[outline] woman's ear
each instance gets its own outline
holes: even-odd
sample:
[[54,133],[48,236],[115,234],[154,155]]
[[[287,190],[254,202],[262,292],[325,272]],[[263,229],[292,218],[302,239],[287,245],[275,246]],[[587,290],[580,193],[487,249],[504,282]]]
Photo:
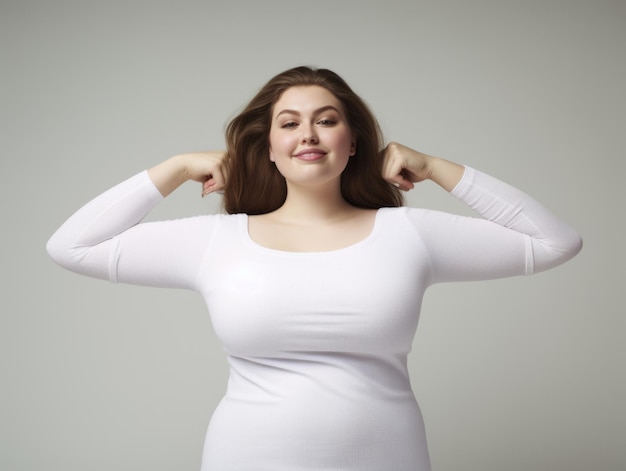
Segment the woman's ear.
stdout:
[[355,132],[353,131],[350,133],[352,134],[351,139],[351,143],[349,155],[353,157],[356,153],[357,140],[357,136]]

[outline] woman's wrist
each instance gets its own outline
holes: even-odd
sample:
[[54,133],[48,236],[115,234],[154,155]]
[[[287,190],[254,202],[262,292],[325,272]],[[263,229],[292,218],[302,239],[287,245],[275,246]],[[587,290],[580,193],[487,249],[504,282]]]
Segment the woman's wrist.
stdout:
[[178,154],[156,165],[148,170],[148,174],[157,188],[163,196],[167,196],[177,188],[191,178],[186,165],[185,154]]
[[465,171],[465,167],[461,165],[442,158],[432,156],[428,156],[428,178],[432,181],[436,183],[447,191],[451,192],[461,179]]

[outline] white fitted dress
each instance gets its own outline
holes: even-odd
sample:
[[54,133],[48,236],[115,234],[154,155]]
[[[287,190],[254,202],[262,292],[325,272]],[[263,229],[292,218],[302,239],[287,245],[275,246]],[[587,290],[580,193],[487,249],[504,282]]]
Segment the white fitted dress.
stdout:
[[422,298],[427,287],[436,282],[485,279],[527,274],[557,266],[575,255],[582,245],[578,235],[523,192],[467,166],[462,180],[451,193],[476,210],[483,218],[463,217],[436,211],[403,207],[379,209],[372,232],[362,241],[342,249],[325,252],[285,252],[259,246],[249,237],[246,214],[210,215],[159,222],[139,223],[162,198],[145,171],[103,193],[74,214],[49,240],[47,249],[56,262],[70,270],[111,281],[195,290],[206,300],[213,326],[228,355],[230,370],[227,392],[210,420],[203,454],[202,471],[289,471],[312,470],[355,471],[426,471],[430,469],[424,426],[408,377],[407,358],[417,326]]

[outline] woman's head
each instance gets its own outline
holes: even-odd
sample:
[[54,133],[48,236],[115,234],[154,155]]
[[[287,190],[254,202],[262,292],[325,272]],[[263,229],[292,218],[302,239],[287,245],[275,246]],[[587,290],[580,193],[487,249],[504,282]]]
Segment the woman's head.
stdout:
[[224,205],[227,213],[263,214],[277,209],[284,203],[287,192],[286,182],[269,157],[270,146],[269,139],[274,105],[287,90],[293,87],[314,86],[322,87],[335,96],[341,105],[356,144],[354,153],[341,176],[341,189],[344,200],[357,207],[372,208],[402,205],[402,198],[398,189],[384,180],[381,175],[383,139],[378,124],[366,104],[351,89],[343,79],[330,70],[305,67],[296,67],[276,75],[261,89],[240,114],[231,121],[226,130],[227,151],[230,161],[229,179],[224,194]]

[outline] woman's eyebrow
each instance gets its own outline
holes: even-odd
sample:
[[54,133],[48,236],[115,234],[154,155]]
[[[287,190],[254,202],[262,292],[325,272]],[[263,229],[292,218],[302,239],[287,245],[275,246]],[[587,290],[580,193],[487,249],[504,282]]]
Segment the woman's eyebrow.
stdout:
[[[321,113],[325,111],[332,110],[337,111],[335,112],[340,113],[340,111],[335,107],[331,105],[328,105],[317,109],[313,111],[313,114],[317,114]],[[285,109],[279,112],[276,116],[276,118],[283,114],[287,114],[300,115],[300,112],[295,110]]]

